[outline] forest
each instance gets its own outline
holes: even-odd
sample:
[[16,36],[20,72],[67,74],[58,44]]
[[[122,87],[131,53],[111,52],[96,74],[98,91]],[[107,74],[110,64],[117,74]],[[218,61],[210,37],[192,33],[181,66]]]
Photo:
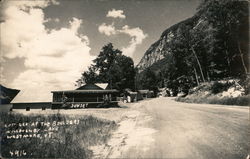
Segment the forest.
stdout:
[[[197,9],[197,13],[192,17],[169,28],[162,33],[160,40],[153,44],[145,54],[151,54],[155,52],[160,54],[164,54],[164,59],[155,63],[141,72],[137,74],[136,81],[139,88],[149,88],[153,89],[166,87],[177,93],[181,91],[187,93],[188,93],[189,89],[202,83],[207,82],[230,78],[241,79],[242,83],[246,82],[249,71],[249,21],[248,16],[249,14],[247,1],[229,0],[203,0]],[[157,50],[158,46],[162,49]]]

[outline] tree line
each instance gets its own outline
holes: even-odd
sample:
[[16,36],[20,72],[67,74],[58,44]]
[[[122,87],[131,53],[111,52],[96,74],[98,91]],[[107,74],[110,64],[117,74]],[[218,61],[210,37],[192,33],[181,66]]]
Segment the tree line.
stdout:
[[79,83],[109,83],[112,88],[122,91],[127,88],[134,90],[139,89],[148,89],[156,91],[160,88],[166,87],[173,91],[175,96],[180,91],[187,93],[189,89],[204,82],[208,82],[212,80],[218,80],[226,78],[245,78],[249,73],[249,57],[248,53],[249,47],[249,19],[248,2],[237,0],[203,0],[197,9],[197,13],[192,18],[178,24],[172,32],[174,36],[171,40],[167,41],[165,46],[162,51],[169,52],[164,54],[164,58],[165,62],[160,64],[154,68],[150,67],[140,73],[138,73],[131,58],[123,55],[121,51],[113,47],[112,43],[105,45],[93,63],[88,69],[82,73],[82,78],[77,81]]

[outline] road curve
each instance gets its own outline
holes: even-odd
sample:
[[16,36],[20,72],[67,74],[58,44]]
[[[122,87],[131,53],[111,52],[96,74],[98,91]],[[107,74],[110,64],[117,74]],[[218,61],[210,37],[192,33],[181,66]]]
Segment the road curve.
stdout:
[[249,111],[249,107],[202,104],[191,104],[176,102],[173,98],[165,97],[147,100],[140,102],[140,107],[134,108],[141,112],[145,113],[152,117],[152,121],[145,126],[158,130],[153,136],[154,140],[147,151],[141,150],[139,146],[130,148],[121,158],[174,158],[203,159],[245,159],[249,153],[250,146]]

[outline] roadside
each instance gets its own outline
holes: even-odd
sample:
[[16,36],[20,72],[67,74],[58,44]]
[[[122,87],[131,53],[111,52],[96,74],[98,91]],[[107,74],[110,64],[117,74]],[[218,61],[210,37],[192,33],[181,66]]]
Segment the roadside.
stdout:
[[104,145],[101,145],[92,147],[92,149],[94,153],[94,158],[119,158],[125,155],[132,148],[140,149],[145,152],[149,149],[150,145],[154,142],[153,136],[156,132],[156,130],[147,126],[152,120],[152,117],[151,117],[147,114],[145,112],[141,111],[144,101],[140,101],[142,102],[135,103],[131,103],[121,104],[124,109],[125,106],[127,110],[122,113],[118,122],[119,128],[113,133],[112,137],[108,143]]
[[27,116],[34,115],[43,115],[47,116],[59,113],[59,114],[69,116],[67,117],[79,118],[85,116],[91,116],[96,117],[100,119],[104,119],[109,121],[113,121],[119,126],[118,129],[113,132],[110,139],[107,143],[103,144],[99,144],[95,146],[89,147],[93,152],[93,158],[118,158],[126,154],[129,150],[129,149],[134,147],[142,149],[143,151],[147,151],[151,144],[154,140],[152,135],[157,131],[152,128],[148,128],[147,125],[152,121],[152,117],[148,116],[146,112],[143,111],[143,103],[149,101],[150,99],[146,100],[135,103],[120,103],[121,108],[110,108],[106,109],[102,108],[94,109],[85,109],[53,110],[39,110],[33,109],[29,111],[21,110],[13,110],[13,113],[20,113]]
[[203,83],[189,90],[188,94],[184,97],[179,96],[181,97],[176,98],[177,101],[189,103],[201,103],[214,104],[231,105],[250,106],[249,84],[243,84],[238,80],[234,79],[236,80],[224,80],[208,82]]
[[[96,109],[86,109],[51,111],[37,111],[37,113],[46,115],[59,112],[61,114],[78,117],[88,115],[107,120],[114,121],[119,126],[111,135],[109,140],[104,144],[99,144],[90,148],[93,152],[93,158],[175,158],[214,159],[225,158],[229,159],[242,158],[244,159],[249,153],[250,142],[249,141],[250,134],[249,127],[249,108],[240,106],[201,104],[186,103],[176,102],[174,97],[161,97],[140,101],[136,103],[121,103],[122,108]],[[28,115],[36,111],[24,112],[23,113]]]
[[0,156],[3,158],[78,158],[92,158],[93,153],[90,149],[91,146],[98,145],[103,143],[107,143],[111,136],[112,132],[116,130],[118,126],[115,122],[109,120],[105,120],[91,116],[71,117],[66,115],[56,114],[46,116],[41,114],[37,115],[25,115],[14,113],[10,113],[0,112],[0,121],[1,133],[0,137],[1,145],[1,149]]

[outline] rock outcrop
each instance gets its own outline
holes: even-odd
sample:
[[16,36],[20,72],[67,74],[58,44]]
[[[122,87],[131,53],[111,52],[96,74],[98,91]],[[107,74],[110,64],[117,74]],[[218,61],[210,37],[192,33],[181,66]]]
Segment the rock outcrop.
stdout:
[[193,17],[176,24],[169,28],[164,31],[161,36],[160,39],[150,46],[150,47],[146,52],[140,61],[137,66],[139,73],[143,71],[154,64],[159,62],[163,60],[169,55],[171,54],[171,50],[169,47],[169,46],[171,42],[174,38],[177,31],[180,25],[190,25],[194,27],[196,27],[201,24],[199,23],[204,23],[204,20],[200,19],[196,16]]
[[[164,31],[158,41],[151,45],[149,49],[145,53],[141,60],[137,66],[139,73],[152,66],[158,63],[167,58],[171,61],[171,55],[184,54],[180,56],[188,56],[188,54],[196,54],[202,64],[210,68],[203,68],[204,74],[209,73],[208,69],[212,70],[214,75],[218,69],[221,72],[227,72],[228,75],[233,75],[233,72],[248,72],[247,67],[249,64],[249,56],[248,52],[249,48],[249,18],[248,3],[243,1],[233,0],[224,1],[208,0],[203,3],[193,17],[180,22],[172,26]],[[214,62],[217,66],[214,68]],[[189,34],[188,37],[184,34]],[[238,76],[236,73],[234,76]],[[223,77],[227,75],[222,75]]]

